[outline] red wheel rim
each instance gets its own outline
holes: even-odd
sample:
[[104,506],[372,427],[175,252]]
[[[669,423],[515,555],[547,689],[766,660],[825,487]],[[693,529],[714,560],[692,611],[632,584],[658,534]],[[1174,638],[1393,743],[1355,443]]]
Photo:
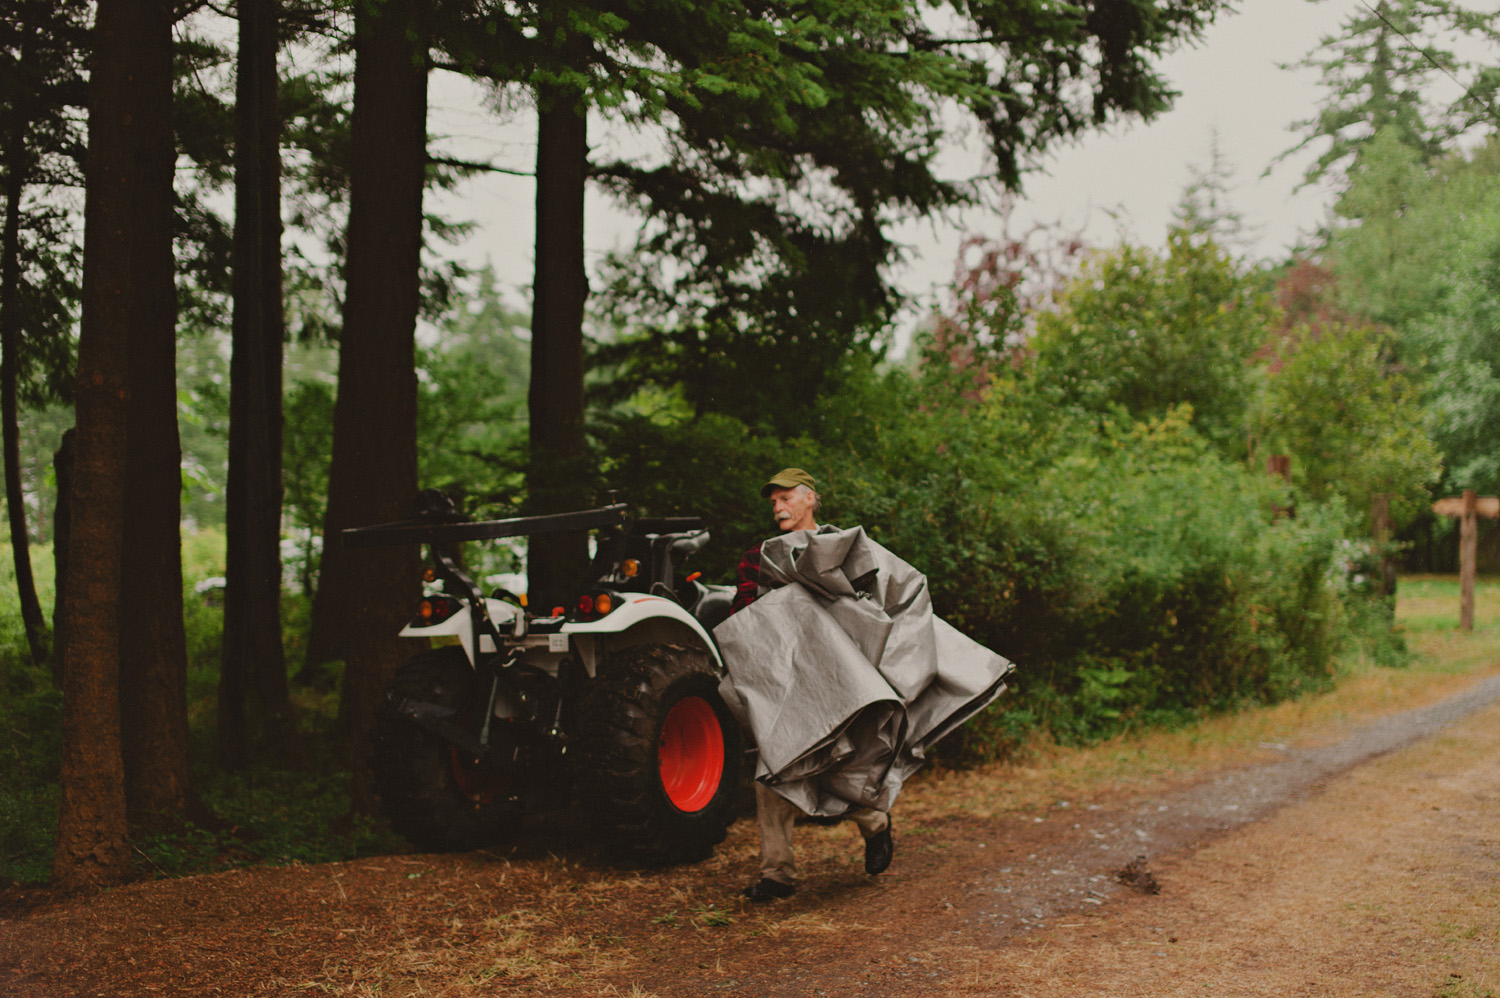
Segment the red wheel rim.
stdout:
[[660,776],[663,788],[670,802],[681,811],[694,812],[703,809],[716,795],[724,770],[724,739],[718,716],[709,702],[700,697],[690,696],[678,701],[668,713],[663,723],[658,750]]
[[450,769],[459,792],[476,805],[488,804],[507,795],[508,781],[503,773],[495,769],[481,766],[472,757],[468,756],[455,747],[449,746]]

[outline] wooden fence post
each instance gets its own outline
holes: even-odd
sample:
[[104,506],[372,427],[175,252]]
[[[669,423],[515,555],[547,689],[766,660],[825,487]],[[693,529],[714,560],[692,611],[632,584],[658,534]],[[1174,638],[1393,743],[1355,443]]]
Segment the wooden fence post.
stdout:
[[1477,497],[1473,489],[1465,489],[1460,497],[1446,497],[1433,503],[1433,511],[1439,515],[1458,517],[1460,522],[1460,629],[1470,632],[1473,627],[1474,595],[1477,555],[1477,517],[1500,518],[1500,498],[1492,496]]
[[1462,494],[1462,510],[1460,520],[1460,630],[1473,631],[1474,600],[1477,545],[1476,491],[1472,489],[1465,489]]

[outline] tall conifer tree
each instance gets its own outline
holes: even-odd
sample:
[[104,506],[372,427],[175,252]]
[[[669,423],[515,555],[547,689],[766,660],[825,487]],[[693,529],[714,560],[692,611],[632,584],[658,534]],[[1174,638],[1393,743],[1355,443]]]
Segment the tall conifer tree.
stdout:
[[[1388,129],[1427,160],[1449,145],[1457,136],[1480,124],[1492,129],[1497,122],[1495,99],[1500,90],[1500,65],[1482,65],[1457,54],[1464,43],[1483,52],[1493,52],[1500,41],[1500,13],[1473,9],[1454,0],[1378,0],[1373,4],[1355,5],[1335,36],[1326,37],[1298,66],[1319,69],[1326,95],[1316,115],[1291,126],[1305,136],[1282,157],[1310,146],[1326,146],[1305,172],[1304,183],[1314,183],[1328,174],[1344,176],[1377,133]],[[1435,98],[1436,83],[1448,89],[1455,79],[1467,92],[1452,103]]]
[[[78,377],[75,497],[68,588],[71,629],[65,657],[60,810],[52,876],[58,887],[73,887],[119,880],[128,870],[125,770],[121,744],[120,697],[122,600],[127,524],[128,430],[137,368],[129,361],[140,329],[166,329],[169,344],[174,311],[171,205],[174,154],[171,125],[172,8],[165,0],[101,0],[93,32],[86,209],[84,294]],[[150,608],[152,613],[171,613],[171,606]]]

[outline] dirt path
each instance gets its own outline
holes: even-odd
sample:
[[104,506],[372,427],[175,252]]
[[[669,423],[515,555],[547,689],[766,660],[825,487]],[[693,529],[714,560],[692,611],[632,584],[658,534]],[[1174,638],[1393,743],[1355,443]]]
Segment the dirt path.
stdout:
[[[501,991],[678,996],[717,994],[759,996],[958,994],[995,995],[1485,995],[1500,990],[1500,676],[1435,705],[1385,718],[1329,745],[1265,749],[1279,758],[1136,799],[1108,792],[989,820],[920,805],[921,783],[897,813],[898,860],[885,877],[860,874],[858,841],[847,827],[799,832],[805,886],[789,901],[756,908],[737,898],[755,870],[754,829],[741,821],[714,859],[697,866],[657,873],[612,870],[556,829],[541,830],[502,854],[388,856],[325,866],[256,870],[133,885],[85,900],[13,895],[0,913],[0,996],[257,994],[488,995]],[[1112,874],[1139,855],[1162,889],[1151,896],[1118,884]]]
[[1121,897],[1089,917],[1069,917],[1016,941],[1000,961],[978,961],[960,993],[1042,996],[1294,995],[1475,996],[1500,992],[1500,706],[1491,705],[1428,739],[1353,769],[1258,822],[1195,849],[1163,855],[1155,871],[1164,886],[1159,897]]

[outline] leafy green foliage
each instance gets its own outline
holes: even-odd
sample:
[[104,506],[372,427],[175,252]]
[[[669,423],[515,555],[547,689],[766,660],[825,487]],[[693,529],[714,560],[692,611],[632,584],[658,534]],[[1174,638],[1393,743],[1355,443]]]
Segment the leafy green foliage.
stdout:
[[419,349],[418,450],[421,482],[493,511],[514,512],[523,485],[520,473],[526,440],[526,399],[529,377],[529,344],[521,337],[529,319],[502,301],[491,266],[478,271],[473,295],[444,315],[435,344]]
[[229,342],[225,332],[215,331],[181,338],[178,349],[178,428],[183,450],[183,517],[191,522],[208,526],[222,526],[224,522],[224,491],[227,479],[229,404]]
[[52,684],[51,677],[31,664],[18,616],[7,616],[0,670],[0,787],[0,880],[13,879],[36,882],[46,879],[56,816],[62,701],[61,693]]
[[[1276,699],[1324,684],[1340,631],[1339,598],[1328,582],[1340,524],[1314,511],[1294,522],[1272,523],[1275,484],[1217,456],[1179,407],[1153,421],[1100,420],[1084,411],[1056,408],[1000,379],[979,397],[966,399],[950,378],[927,369],[918,380],[897,371],[884,375],[861,400],[857,448],[832,449],[831,506],[927,572],[939,613],[1021,664],[1021,694],[1001,707],[1045,724],[1063,738],[1090,738],[1200,710],[1221,710],[1243,701]],[[1016,718],[1002,714],[971,723],[964,736],[978,747],[1013,737]]]
[[[602,362],[619,366],[627,387],[682,385],[695,412],[718,411],[784,436],[806,428],[816,396],[838,391],[845,356],[867,350],[901,303],[885,273],[901,250],[884,235],[888,224],[979,199],[982,189],[1018,188],[1021,172],[1054,143],[1118,116],[1150,117],[1168,106],[1172,93],[1153,69],[1153,59],[1179,40],[1196,35],[1221,8],[1217,3],[1111,0],[1083,9],[1040,2],[931,5],[808,0],[775,20],[757,8],[722,2],[631,19],[612,46],[664,52],[679,85],[660,87],[627,119],[666,125],[665,155],[595,165],[607,190],[649,217],[631,254],[614,260],[607,275],[613,319],[642,332],[603,351]],[[988,184],[943,177],[937,153],[960,127],[982,136],[995,165]],[[713,101],[694,92],[709,82]]]
[[400,850],[403,844],[379,823],[365,816],[349,817],[344,787],[350,777],[327,760],[319,760],[307,770],[279,770],[261,767],[234,773],[210,773],[202,797],[220,821],[214,828],[201,828],[190,824],[175,832],[148,836],[139,842],[140,872],[146,875],[178,876],[260,864],[326,863]]
[[1459,246],[1450,211],[1476,206],[1474,193],[1444,184],[1444,196],[1433,197],[1433,178],[1417,152],[1402,144],[1394,131],[1386,128],[1372,139],[1357,169],[1351,173],[1349,187],[1335,207],[1336,214],[1350,223],[1331,234],[1326,252],[1338,276],[1338,297],[1346,309],[1358,316],[1399,329],[1433,305],[1441,269],[1431,263],[1450,259]]
[[[0,560],[0,882],[13,879],[39,883],[47,878],[56,818],[62,706],[62,697],[46,667],[36,665],[31,659],[17,602],[14,564],[9,558]],[[48,544],[34,544],[30,551],[39,596],[45,605],[50,605],[53,587],[52,552]],[[8,531],[0,530],[0,536],[8,542]]]
[[19,414],[21,479],[31,540],[35,542],[48,542],[52,539],[54,515],[56,511],[56,477],[53,465],[54,455],[61,443],[63,433],[74,423],[71,406],[53,403],[44,407],[21,410]]
[[1427,502],[1427,487],[1437,478],[1440,462],[1439,451],[1427,434],[1425,415],[1414,385],[1391,361],[1388,338],[1374,327],[1328,324],[1315,331],[1304,326],[1285,342],[1292,345],[1270,380],[1262,403],[1261,446],[1269,453],[1290,454],[1292,479],[1302,492],[1320,502],[1337,497],[1362,525],[1371,494],[1382,492],[1394,495],[1392,514],[1398,526],[1405,523]]
[[1339,281],[1338,296],[1345,309],[1389,325],[1394,333],[1394,357],[1418,382],[1425,396],[1428,432],[1443,454],[1448,486],[1492,491],[1500,487],[1500,407],[1500,361],[1494,304],[1500,249],[1500,146],[1493,141],[1468,154],[1454,154],[1425,167],[1390,135],[1382,132],[1371,145],[1338,210],[1357,223],[1335,233],[1327,253]]
[[732,581],[732,571],[745,550],[774,530],[769,511],[758,490],[765,478],[786,466],[816,466],[819,450],[811,440],[758,436],[733,417],[711,413],[694,418],[677,411],[670,415],[627,412],[609,415],[595,429],[601,471],[600,488],[610,489],[644,516],[700,516],[711,529],[710,543],[694,557],[689,569],[704,571],[709,580]]
[[1167,404],[1160,416],[1139,418],[1062,403],[1041,378],[1015,372],[982,343],[957,344],[968,363],[952,364],[953,340],[930,350],[915,370],[855,367],[838,395],[820,400],[817,439],[769,439],[722,415],[697,416],[670,406],[618,422],[610,481],[669,497],[692,496],[691,508],[665,507],[652,512],[705,512],[715,533],[709,575],[727,581],[737,552],[772,531],[753,490],[764,475],[790,463],[814,470],[825,505],[819,521],[860,526],[927,574],[937,611],[961,629],[1018,662],[1017,689],[943,748],[946,755],[995,755],[1012,749],[1039,725],[1066,740],[1093,739],[1131,728],[1295,695],[1330,683],[1336,653],[1388,628],[1386,617],[1360,611],[1369,596],[1345,584],[1342,506],[1305,499],[1293,521],[1273,517],[1287,498],[1283,485],[1221,455],[1188,406]]
[[331,375],[325,378],[312,374],[306,377],[288,379],[283,402],[285,425],[283,437],[283,508],[292,528],[291,534],[297,542],[297,553],[289,559],[283,554],[284,563],[289,561],[300,582],[299,590],[305,594],[313,592],[317,561],[317,541],[323,526],[326,507],[335,393]]
[[1196,427],[1228,457],[1245,454],[1251,402],[1257,387],[1250,361],[1275,322],[1274,306],[1256,282],[1244,280],[1222,248],[1179,228],[1170,234],[1165,256],[1143,247],[1124,246],[1087,261],[1080,276],[1067,288],[1056,311],[1041,314],[1032,343],[1037,390],[1054,393],[1059,401],[1103,416],[1118,411],[1133,419],[1160,419],[1173,405],[1191,404]]
[[[1500,240],[1494,239],[1500,216],[1492,210],[1483,218],[1490,228],[1470,230],[1478,237],[1463,258],[1445,275],[1443,308],[1413,324],[1411,337],[1429,348],[1428,406],[1435,439],[1441,447],[1449,465],[1447,478],[1455,488],[1475,488],[1491,494],[1500,489],[1500,374],[1500,258]],[[1482,220],[1466,220],[1466,226]]]

